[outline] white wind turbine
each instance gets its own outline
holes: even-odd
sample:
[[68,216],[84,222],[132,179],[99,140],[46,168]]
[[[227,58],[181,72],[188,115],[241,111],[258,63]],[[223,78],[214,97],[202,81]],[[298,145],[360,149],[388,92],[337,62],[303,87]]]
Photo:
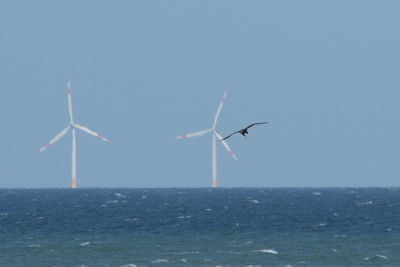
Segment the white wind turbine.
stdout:
[[224,102],[227,95],[227,90],[226,90],[222,99],[220,103],[216,114],[214,118],[214,122],[213,123],[212,128],[205,130],[193,133],[191,133],[180,136],[175,137],[175,139],[180,139],[192,137],[202,136],[207,133],[212,132],[213,137],[212,142],[212,185],[213,187],[217,187],[217,172],[216,151],[216,139],[218,138],[219,141],[223,144],[226,149],[237,162],[238,162],[238,158],[236,156],[232,151],[228,145],[225,140],[222,140],[222,136],[215,130],[218,118]]
[[71,94],[70,79],[68,79],[68,107],[69,111],[70,121],[67,127],[58,134],[47,144],[41,148],[38,152],[38,153],[42,152],[60,139],[72,128],[72,188],[76,188],[77,183],[76,174],[76,129],[78,129],[89,134],[97,137],[106,142],[111,143],[111,141],[84,126],[82,126],[74,122],[73,119],[72,109]]

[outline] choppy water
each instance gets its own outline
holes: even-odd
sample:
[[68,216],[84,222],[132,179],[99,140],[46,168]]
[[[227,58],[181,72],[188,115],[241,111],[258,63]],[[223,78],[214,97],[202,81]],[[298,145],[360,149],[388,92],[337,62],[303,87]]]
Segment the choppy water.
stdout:
[[400,265],[400,189],[395,188],[379,189],[346,189],[86,189],[0,190],[0,266],[182,266],[247,266],[251,265],[272,266],[363,266],[369,265],[382,266]]

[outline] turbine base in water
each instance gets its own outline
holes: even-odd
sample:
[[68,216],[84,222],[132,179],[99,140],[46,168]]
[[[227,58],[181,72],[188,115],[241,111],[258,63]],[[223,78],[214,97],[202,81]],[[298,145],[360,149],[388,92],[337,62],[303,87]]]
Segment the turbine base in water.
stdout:
[[72,187],[74,190],[77,186],[77,182],[76,177],[72,177]]

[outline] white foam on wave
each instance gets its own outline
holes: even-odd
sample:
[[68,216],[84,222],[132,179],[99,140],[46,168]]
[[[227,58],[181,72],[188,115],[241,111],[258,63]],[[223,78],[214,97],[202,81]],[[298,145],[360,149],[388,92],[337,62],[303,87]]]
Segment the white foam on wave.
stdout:
[[259,201],[254,199],[251,199],[248,201],[255,204],[259,204]]
[[30,248],[38,248],[42,245],[38,244],[32,244],[27,246]]
[[316,195],[321,195],[321,192],[314,192],[311,194]]
[[212,211],[212,209],[208,208],[209,209],[205,209],[205,211]]
[[128,264],[124,265],[119,267],[137,267],[137,265],[133,264]]
[[139,219],[135,218],[128,218],[124,220],[128,222],[134,221],[137,221]]
[[166,203],[162,203],[161,206],[162,207],[168,206],[171,204],[168,202],[164,202]]
[[344,238],[348,236],[343,234],[338,234],[333,236],[335,237],[333,238]]
[[[378,254],[373,257],[376,257],[384,259],[388,259],[388,257],[384,255]],[[370,257],[365,257],[364,260],[368,260],[367,261],[371,259]]]
[[383,258],[384,259],[388,259],[388,257],[384,255],[377,254],[376,257]]
[[279,254],[276,250],[272,249],[262,249],[260,250],[255,250],[255,252],[260,252],[265,253],[276,254],[274,255]]
[[317,227],[323,227],[327,225],[327,223],[321,223],[317,225],[314,226]]
[[166,259],[158,259],[151,262],[152,263],[154,264],[155,263],[166,263],[169,261]]
[[9,213],[7,212],[1,212],[0,215],[1,216],[7,217]]
[[172,252],[169,254],[177,255],[181,255],[194,254],[198,254],[201,252],[197,251],[182,251],[180,252]]
[[118,198],[126,198],[126,196],[120,193],[115,193],[114,195]]
[[187,218],[187,219],[192,217],[190,216],[180,216],[176,218],[180,219],[184,219]]
[[373,203],[373,201],[364,201],[366,202],[361,202],[356,205],[362,206],[365,205],[372,205]]
[[82,246],[87,246],[91,244],[91,242],[83,242],[79,245]]

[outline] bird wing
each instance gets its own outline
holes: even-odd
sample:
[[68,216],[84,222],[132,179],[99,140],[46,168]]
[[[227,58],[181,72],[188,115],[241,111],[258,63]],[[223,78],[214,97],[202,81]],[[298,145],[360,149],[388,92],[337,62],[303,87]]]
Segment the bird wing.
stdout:
[[234,132],[223,138],[222,141],[227,139],[233,135],[237,133],[240,133],[240,131],[235,131],[237,132]]
[[253,123],[247,126],[245,129],[247,129],[253,126],[261,124],[265,124],[269,122],[256,122],[258,123]]

